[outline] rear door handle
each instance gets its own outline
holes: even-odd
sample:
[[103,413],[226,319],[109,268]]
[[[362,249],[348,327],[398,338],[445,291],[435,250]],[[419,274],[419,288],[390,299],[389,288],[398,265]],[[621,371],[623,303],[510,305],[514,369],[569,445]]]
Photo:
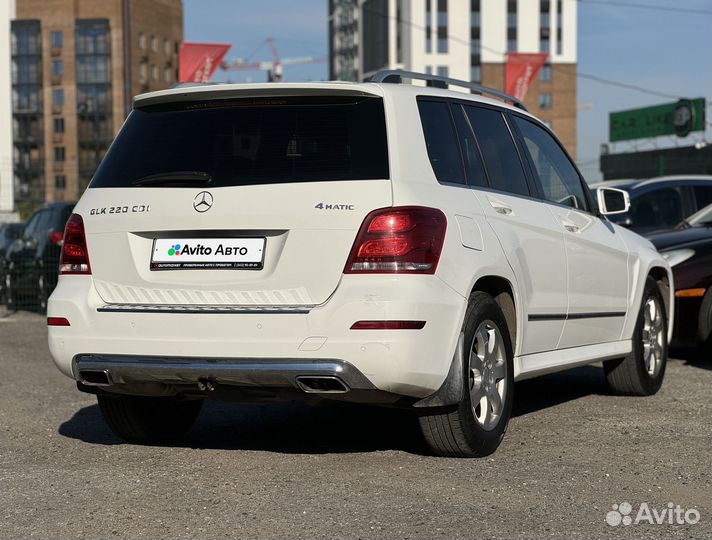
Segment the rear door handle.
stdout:
[[577,225],[567,220],[562,220],[562,224],[565,230],[572,233],[579,233],[581,228]]
[[494,200],[489,199],[489,203],[497,213],[504,215],[509,215],[513,214],[512,208],[501,202]]

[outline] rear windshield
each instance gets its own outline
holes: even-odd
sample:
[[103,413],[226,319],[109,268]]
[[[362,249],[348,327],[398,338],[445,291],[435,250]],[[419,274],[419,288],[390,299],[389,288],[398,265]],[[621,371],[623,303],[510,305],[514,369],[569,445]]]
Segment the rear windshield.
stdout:
[[382,99],[375,97],[334,97],[306,97],[245,99],[165,104],[136,109],[131,114],[97,170],[89,187],[131,187],[135,182],[147,177],[187,171],[209,175],[211,187],[278,183],[344,180],[389,179],[386,131]]

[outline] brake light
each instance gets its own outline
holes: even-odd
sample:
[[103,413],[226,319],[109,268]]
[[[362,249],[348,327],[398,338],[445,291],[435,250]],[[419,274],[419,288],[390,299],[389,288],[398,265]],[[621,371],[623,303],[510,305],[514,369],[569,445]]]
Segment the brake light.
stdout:
[[425,207],[393,207],[373,211],[364,220],[352,249],[344,271],[348,274],[359,273],[404,273],[435,274],[445,236],[447,221],[445,215],[439,210]]
[[80,215],[76,214],[72,214],[66,224],[64,234],[60,264],[60,274],[91,274],[91,270],[90,265],[83,221]]
[[66,318],[62,317],[49,317],[48,316],[47,321],[48,326],[70,326],[70,322]]
[[49,235],[49,241],[54,245],[61,246],[63,241],[64,233],[61,231],[52,231]]

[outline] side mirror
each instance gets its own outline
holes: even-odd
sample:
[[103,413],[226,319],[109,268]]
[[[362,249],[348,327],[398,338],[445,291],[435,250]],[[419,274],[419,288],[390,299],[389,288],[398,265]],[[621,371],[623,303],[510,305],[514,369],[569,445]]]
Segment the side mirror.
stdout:
[[621,189],[609,187],[600,187],[596,189],[597,195],[597,199],[600,215],[607,215],[622,214],[628,212],[630,208],[630,197],[628,192]]

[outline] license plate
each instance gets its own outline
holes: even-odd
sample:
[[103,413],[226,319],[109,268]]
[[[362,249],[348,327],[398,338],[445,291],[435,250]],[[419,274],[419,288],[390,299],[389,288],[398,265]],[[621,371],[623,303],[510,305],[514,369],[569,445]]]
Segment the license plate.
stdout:
[[265,238],[162,238],[154,240],[150,266],[151,270],[194,269],[240,269],[259,270],[263,268],[265,242]]

